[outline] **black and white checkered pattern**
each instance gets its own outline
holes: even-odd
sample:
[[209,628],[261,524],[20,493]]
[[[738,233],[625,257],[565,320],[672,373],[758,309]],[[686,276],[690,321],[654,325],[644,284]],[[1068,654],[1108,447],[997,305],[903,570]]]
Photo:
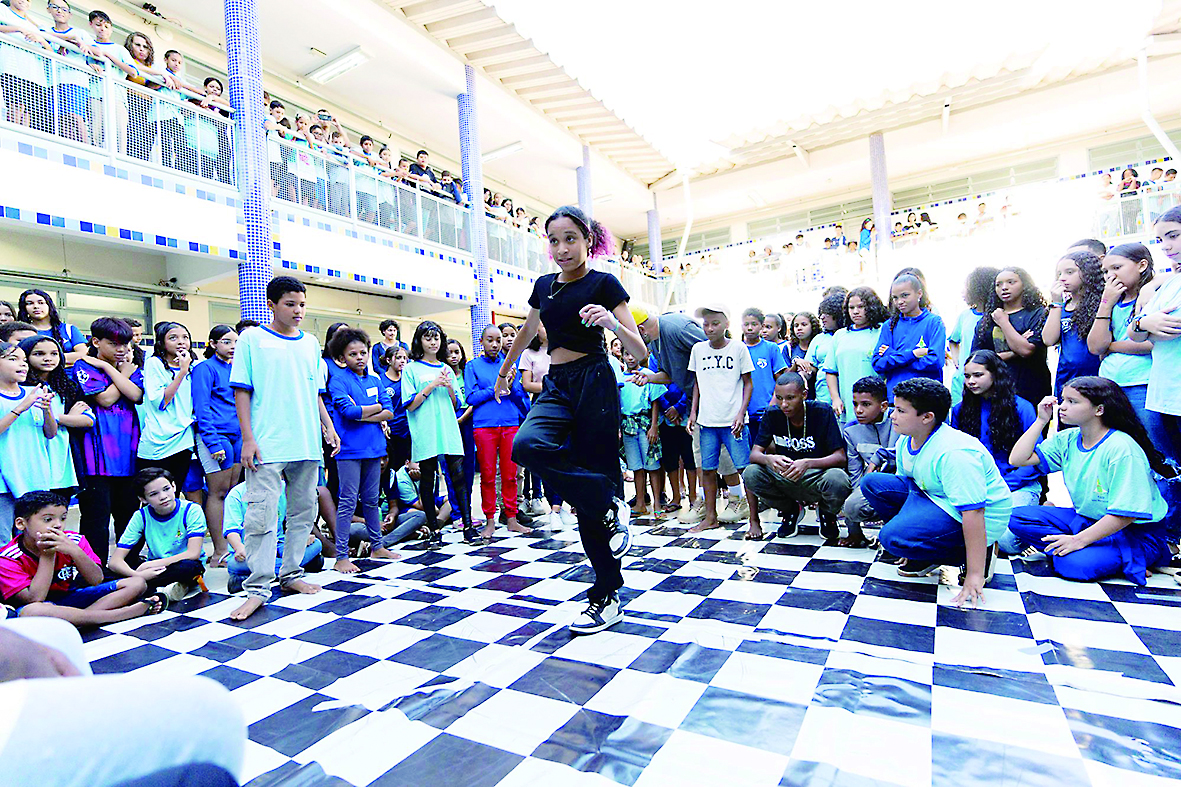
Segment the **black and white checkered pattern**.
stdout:
[[731,530],[690,537],[682,526],[647,523],[624,560],[624,621],[600,635],[574,637],[564,628],[581,609],[592,576],[573,531],[498,539],[481,549],[450,541],[436,552],[404,547],[400,563],[363,562],[359,575],[319,574],[320,594],[278,597],[242,624],[227,620],[240,601],[213,592],[188,599],[161,616],[125,621],[87,636],[94,672],[202,674],[220,681],[240,700],[250,727],[244,778],[253,787],[277,785],[775,785],[1161,785],[1181,778],[1181,590],[1169,576],[1155,576],[1144,589],[1125,582],[1078,584],[1051,577],[1046,564],[999,563],[981,610],[960,610],[948,604],[956,591],[934,577],[907,581],[867,551],[824,547],[813,527],[789,541],[749,542]]

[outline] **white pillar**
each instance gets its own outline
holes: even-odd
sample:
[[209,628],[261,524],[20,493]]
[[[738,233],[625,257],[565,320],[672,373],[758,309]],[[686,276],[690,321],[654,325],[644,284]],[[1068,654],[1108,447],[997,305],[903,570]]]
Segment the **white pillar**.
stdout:
[[577,187],[579,207],[588,218],[593,218],[593,202],[590,163],[590,146],[583,145],[583,165],[577,169]]
[[869,136],[869,145],[873,209],[875,228],[874,251],[879,257],[892,248],[890,215],[892,207],[892,198],[889,190],[883,133],[879,132]]

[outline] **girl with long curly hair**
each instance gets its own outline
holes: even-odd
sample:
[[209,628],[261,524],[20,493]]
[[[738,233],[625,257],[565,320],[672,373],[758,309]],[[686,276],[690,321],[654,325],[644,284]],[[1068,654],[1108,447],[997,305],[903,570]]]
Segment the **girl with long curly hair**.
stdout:
[[871,287],[858,287],[849,292],[844,298],[844,312],[847,317],[847,326],[836,331],[823,368],[833,408],[839,420],[846,411],[852,412],[852,390],[855,383],[864,377],[877,375],[871,362],[881,324],[889,319],[888,311],[876,292]]
[[1060,259],[1056,267],[1057,279],[1050,292],[1050,310],[1041,334],[1043,343],[1047,346],[1060,345],[1053,395],[1059,396],[1064,385],[1075,377],[1096,375],[1099,370],[1100,358],[1088,348],[1088,340],[1104,290],[1104,281],[1102,265],[1099,257],[1090,251],[1079,250],[1069,252]]
[[1014,266],[1008,266],[1001,269],[995,278],[994,287],[977,328],[972,347],[973,351],[984,349],[992,350],[1010,366],[1018,395],[1031,402],[1039,402],[1051,392],[1050,372],[1047,363],[1047,352],[1040,336],[1048,314],[1045,298],[1025,269]]

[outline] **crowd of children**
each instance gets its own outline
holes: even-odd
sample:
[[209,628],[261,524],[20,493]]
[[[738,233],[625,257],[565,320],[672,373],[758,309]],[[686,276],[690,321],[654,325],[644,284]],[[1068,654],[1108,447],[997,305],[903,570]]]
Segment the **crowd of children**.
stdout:
[[[1175,565],[1181,530],[1168,488],[1181,456],[1181,389],[1169,366],[1181,346],[1181,277],[1156,271],[1148,248],[1083,240],[1064,251],[1046,297],[1022,267],[978,268],[966,276],[964,312],[945,323],[931,305],[922,271],[900,270],[885,301],[872,288],[829,288],[816,310],[788,316],[746,308],[734,337],[726,304],[705,304],[694,315],[650,314],[632,305],[616,278],[588,269],[586,260],[606,247],[604,230],[575,209],[563,208],[546,223],[559,273],[538,279],[525,324],[486,325],[472,357],[433,320],[418,324],[407,346],[396,321],[383,322],[380,342],[344,322],[331,326],[324,346],[302,329],[306,290],[295,278],[277,276],[267,288],[271,322],[214,326],[198,359],[187,327],[173,321],[156,324],[146,357],[132,321],[104,316],[82,331],[63,322],[49,293],[30,288],[14,307],[0,302],[0,591],[6,605],[87,626],[160,611],[198,586],[206,569],[227,565],[232,591],[246,591],[235,619],[248,617],[269,598],[275,578],[286,592],[318,592],[303,576],[331,557],[338,572],[357,572],[356,558],[395,560],[399,541],[439,542],[442,529],[453,518],[469,543],[487,541],[499,523],[518,533],[577,523],[596,577],[588,611],[573,630],[595,632],[619,620],[620,559],[629,546],[628,518],[678,516],[694,533],[747,520],[746,539],[764,539],[763,516],[778,511],[777,538],[794,536],[808,507],[816,507],[820,536],[835,547],[881,548],[904,576],[920,576],[946,565],[961,567],[960,603],[979,602],[996,553],[1050,561],[1056,572],[1077,580],[1119,575],[1143,584],[1146,571]],[[1173,209],[1155,222],[1161,248],[1174,266],[1181,257],[1181,210]],[[1071,507],[1046,506],[1047,475],[1062,472]],[[64,524],[71,498],[80,508],[76,532]],[[472,511],[472,484],[478,462],[481,512]],[[634,480],[635,498],[624,503],[623,474]]]

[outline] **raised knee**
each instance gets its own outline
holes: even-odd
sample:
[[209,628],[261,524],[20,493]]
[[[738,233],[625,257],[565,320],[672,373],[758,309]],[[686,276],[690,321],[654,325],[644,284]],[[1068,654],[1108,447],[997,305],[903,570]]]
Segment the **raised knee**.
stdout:
[[752,464],[746,467],[742,472],[742,479],[744,483],[749,486],[757,483],[757,479],[759,475],[759,471],[760,465]]
[[122,579],[117,582],[117,587],[121,589],[126,589],[132,591],[137,595],[141,595],[147,591],[147,584],[145,579],[139,576],[133,577],[127,577]]

